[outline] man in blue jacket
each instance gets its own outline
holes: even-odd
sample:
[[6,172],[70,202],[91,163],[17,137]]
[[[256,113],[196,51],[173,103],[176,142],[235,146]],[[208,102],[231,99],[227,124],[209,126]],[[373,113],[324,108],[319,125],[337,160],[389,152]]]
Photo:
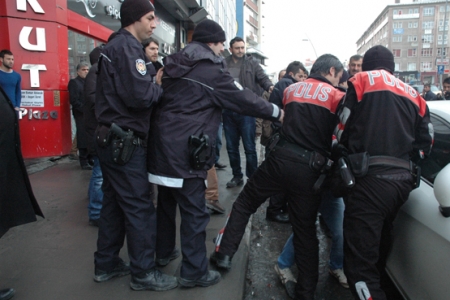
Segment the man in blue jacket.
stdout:
[[214,164],[216,138],[223,108],[242,114],[251,115],[273,120],[282,120],[283,111],[259,97],[249,89],[243,89],[226,70],[223,57],[220,56],[226,36],[220,25],[211,20],[204,20],[196,26],[191,43],[181,51],[164,59],[164,70],[162,86],[164,93],[152,116],[148,146],[148,159],[149,181],[159,185],[158,190],[157,234],[166,237],[158,240],[157,253],[158,258],[170,258],[174,252],[176,228],[175,222],[176,206],[179,205],[181,216],[181,244],[183,256],[182,266],[180,272],[179,284],[185,287],[202,286],[210,286],[220,281],[220,274],[215,271],[208,271],[205,240],[206,236],[205,230],[210,218],[205,203],[205,181],[208,171]]

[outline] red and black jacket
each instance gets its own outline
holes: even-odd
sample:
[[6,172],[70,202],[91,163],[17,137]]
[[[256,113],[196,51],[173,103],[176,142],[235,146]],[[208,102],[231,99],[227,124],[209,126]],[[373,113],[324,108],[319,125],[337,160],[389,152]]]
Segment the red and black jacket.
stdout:
[[281,135],[288,141],[296,144],[308,150],[316,151],[325,156],[329,156],[331,149],[333,131],[339,120],[336,113],[339,104],[344,97],[345,93],[334,87],[326,78],[316,75],[311,75],[306,81],[294,83],[285,89],[284,94],[283,102],[285,110],[285,116],[281,131]]
[[387,71],[383,70],[374,70],[358,73],[349,80],[349,86],[343,106],[339,112],[340,122],[336,131],[337,140],[348,149],[350,154],[355,153],[368,152],[371,156],[384,155],[409,160],[414,153],[422,152],[428,154],[431,150],[433,138],[433,127],[430,121],[429,111],[425,101],[414,88],[404,83]]

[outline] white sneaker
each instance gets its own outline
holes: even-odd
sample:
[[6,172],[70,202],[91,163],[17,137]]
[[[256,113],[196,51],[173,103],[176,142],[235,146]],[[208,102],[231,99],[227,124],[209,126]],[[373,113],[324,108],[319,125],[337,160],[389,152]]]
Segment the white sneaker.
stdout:
[[329,269],[329,273],[338,280],[341,285],[345,288],[349,288],[348,281],[347,283],[347,278],[343,271],[343,269],[339,269],[333,270]]
[[297,282],[293,274],[289,268],[280,269],[277,263],[274,268],[280,279],[283,285],[286,285],[286,282],[291,281],[297,283]]

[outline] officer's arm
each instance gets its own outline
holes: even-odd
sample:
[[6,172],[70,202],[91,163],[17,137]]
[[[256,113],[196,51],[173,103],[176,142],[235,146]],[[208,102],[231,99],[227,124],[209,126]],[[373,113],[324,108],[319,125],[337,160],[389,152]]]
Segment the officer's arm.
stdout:
[[128,45],[124,45],[119,51],[118,59],[114,63],[117,71],[114,75],[116,90],[119,96],[128,108],[133,109],[141,109],[149,108],[158,102],[162,93],[162,88],[158,85],[151,82],[151,76],[146,68],[144,54],[142,49]]
[[216,74],[213,85],[214,90],[211,91],[212,95],[211,100],[214,104],[223,108],[231,110],[240,114],[252,116],[275,121],[281,117],[281,109],[277,106],[266,101],[259,97],[249,89],[244,89],[238,84],[234,80],[227,72],[225,73]]
[[430,120],[430,115],[428,107],[426,104],[425,100],[421,99],[419,110],[419,122],[416,128],[415,136],[415,140],[413,144],[413,155],[412,153],[413,158],[419,156],[428,156],[431,151],[434,140],[434,131],[433,126]]

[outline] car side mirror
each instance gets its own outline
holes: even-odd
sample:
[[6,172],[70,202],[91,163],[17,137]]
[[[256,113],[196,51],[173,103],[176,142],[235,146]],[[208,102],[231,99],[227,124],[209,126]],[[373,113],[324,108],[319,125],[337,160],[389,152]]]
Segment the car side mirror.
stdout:
[[439,209],[441,213],[444,217],[450,217],[450,183],[449,185],[450,179],[450,164],[447,164],[439,173],[436,177],[434,183],[434,193],[436,198],[440,204]]

